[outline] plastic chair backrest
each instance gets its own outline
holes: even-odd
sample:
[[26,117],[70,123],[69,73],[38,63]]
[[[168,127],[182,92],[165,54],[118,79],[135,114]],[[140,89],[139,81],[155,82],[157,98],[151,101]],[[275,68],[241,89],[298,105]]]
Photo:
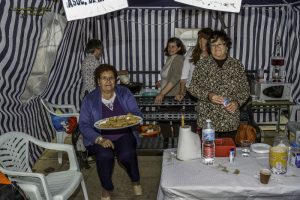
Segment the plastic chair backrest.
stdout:
[[55,112],[54,108],[49,106],[49,102],[46,101],[42,99],[41,98],[41,102],[44,107],[47,111],[48,112],[54,115],[57,115]]
[[1,167],[5,168],[5,169],[13,171],[26,172],[32,172],[29,161],[28,157],[29,155],[29,143],[30,145],[29,139],[22,134],[17,135],[17,133],[9,133],[2,135],[1,134],[0,141],[1,152],[0,157],[0,163]]

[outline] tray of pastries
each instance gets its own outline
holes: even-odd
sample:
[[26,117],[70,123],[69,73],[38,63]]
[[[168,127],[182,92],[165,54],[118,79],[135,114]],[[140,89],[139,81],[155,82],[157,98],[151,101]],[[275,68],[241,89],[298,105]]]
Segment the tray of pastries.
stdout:
[[133,126],[140,124],[142,120],[142,118],[138,116],[130,114],[126,115],[122,115],[106,118],[98,121],[94,123],[94,125],[97,129],[106,130],[111,130],[127,128]]

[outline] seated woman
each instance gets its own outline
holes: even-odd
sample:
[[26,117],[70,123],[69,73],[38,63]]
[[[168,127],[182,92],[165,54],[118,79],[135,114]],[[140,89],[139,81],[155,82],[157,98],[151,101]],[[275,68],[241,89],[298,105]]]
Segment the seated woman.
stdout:
[[98,175],[102,186],[101,200],[110,200],[110,192],[112,192],[114,188],[112,181],[112,176],[115,160],[115,154],[120,164],[124,166],[132,182],[135,195],[142,195],[142,189],[140,183],[139,184],[140,179],[137,156],[136,147],[139,138],[135,133],[132,128],[128,128],[109,130],[99,130],[94,127],[94,123],[99,120],[113,116],[124,115],[131,113],[135,115],[142,116],[134,96],[132,94],[127,88],[117,85],[116,86],[117,76],[117,72],[114,66],[106,64],[102,64],[94,71],[94,77],[97,87],[83,99],[79,122],[79,127],[84,139],[84,143],[88,152],[96,156],[96,163]]

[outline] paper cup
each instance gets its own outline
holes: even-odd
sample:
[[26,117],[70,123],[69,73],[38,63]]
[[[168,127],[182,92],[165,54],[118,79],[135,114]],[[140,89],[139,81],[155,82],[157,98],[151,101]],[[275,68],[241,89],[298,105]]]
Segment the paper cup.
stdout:
[[271,171],[268,169],[264,169],[260,170],[260,182],[263,184],[268,184],[271,174]]

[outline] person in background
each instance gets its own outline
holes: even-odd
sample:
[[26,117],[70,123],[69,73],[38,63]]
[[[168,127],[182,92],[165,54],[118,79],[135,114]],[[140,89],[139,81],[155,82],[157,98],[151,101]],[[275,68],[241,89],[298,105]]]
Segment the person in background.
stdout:
[[[174,37],[169,39],[165,48],[164,52],[167,57],[166,61],[161,71],[161,81],[157,81],[156,87],[160,88],[160,93],[155,97],[154,104],[161,104],[165,96],[170,96],[174,97],[179,91],[179,85],[184,59],[184,54],[186,53],[186,49],[183,43],[179,38]],[[161,127],[163,137],[170,137],[177,136],[179,132],[179,127],[180,123],[175,123],[171,121],[167,122],[159,121],[160,129]],[[178,111],[178,109],[176,108],[160,106],[160,111],[174,111],[172,110]]]
[[100,59],[102,55],[102,51],[103,47],[101,41],[97,39],[92,39],[90,40],[89,40],[86,46],[86,51],[87,55],[85,59],[83,60],[81,69],[82,83],[82,87],[80,96],[81,100],[83,99],[86,94],[92,91],[95,87],[94,79],[93,78],[93,74],[95,70],[100,64]]
[[189,92],[198,99],[197,114],[197,124],[199,128],[203,128],[205,124],[205,119],[211,119],[216,131],[216,137],[230,137],[234,139],[236,132],[240,122],[240,113],[239,109],[247,100],[250,94],[249,87],[245,73],[243,64],[240,61],[229,56],[229,51],[231,47],[231,40],[224,31],[214,31],[210,37],[209,44],[211,55],[203,59],[201,59],[197,62],[197,66],[194,71],[190,85],[188,89]]
[[155,104],[161,104],[165,96],[175,96],[179,91],[179,85],[184,59],[184,54],[186,53],[186,49],[183,43],[179,38],[173,37],[168,40],[167,45],[164,50],[165,55],[167,56],[167,59],[160,73],[161,77],[161,81],[156,82],[156,87],[160,89],[160,93],[156,96],[155,100]]
[[114,188],[112,181],[112,175],[116,156],[118,160],[125,168],[132,182],[134,194],[137,195],[142,195],[142,189],[140,183],[140,177],[136,149],[137,144],[139,141],[138,133],[132,128],[126,128],[110,130],[99,130],[94,127],[94,123],[102,119],[114,116],[130,114],[142,116],[135,98],[128,88],[116,84],[117,80],[117,72],[114,66],[106,64],[102,64],[95,69],[94,77],[97,87],[84,98],[81,107],[79,122],[79,127],[82,134],[84,144],[89,153],[96,155],[96,163],[98,175],[102,186],[101,200],[110,200],[110,194]]
[[198,38],[195,47],[191,48],[187,53],[185,57],[184,63],[181,76],[179,93],[175,96],[175,100],[182,101],[184,97],[186,94],[186,88],[190,86],[189,85],[191,81],[193,72],[196,64],[199,60],[204,58],[208,56],[210,54],[208,45],[208,41],[212,32],[212,28],[204,28],[198,31]]

